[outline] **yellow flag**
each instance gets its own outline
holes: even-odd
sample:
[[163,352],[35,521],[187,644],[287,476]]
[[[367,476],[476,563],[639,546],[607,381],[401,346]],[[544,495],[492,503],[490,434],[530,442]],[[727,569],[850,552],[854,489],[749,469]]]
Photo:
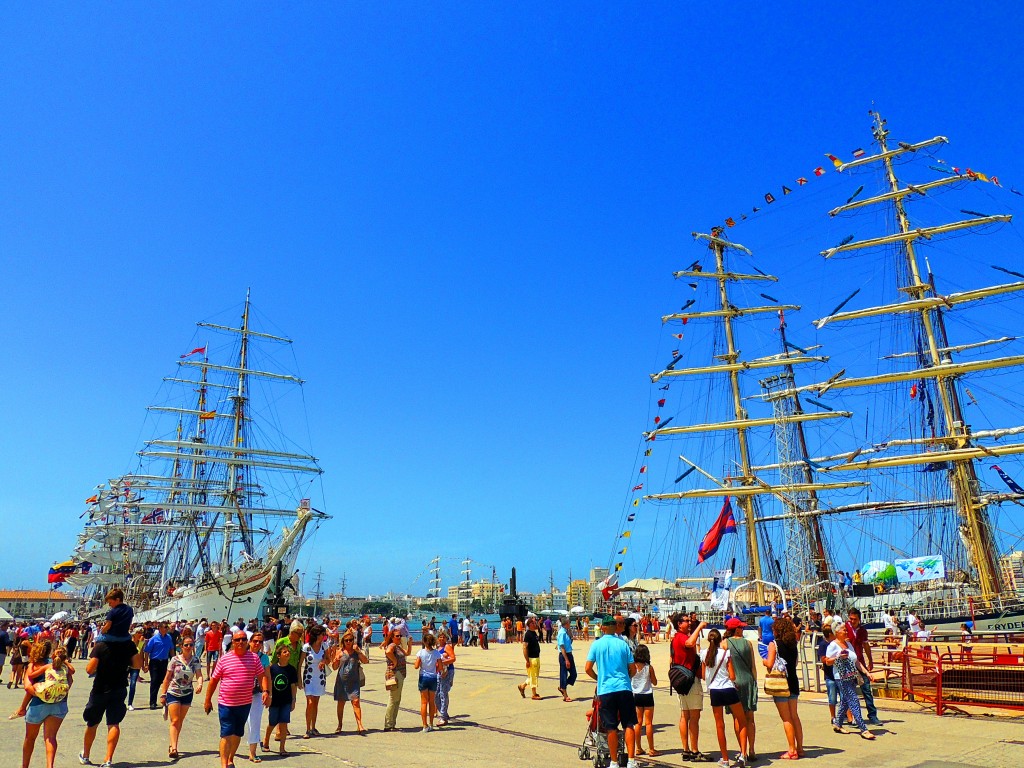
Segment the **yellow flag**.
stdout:
[[216,414],[216,410],[211,411],[203,412],[199,413],[199,420],[209,420],[215,418]]
[[621,538],[631,538],[631,531],[625,531],[621,536]]
[[639,505],[639,499],[634,499],[633,502],[633,506],[636,507]]

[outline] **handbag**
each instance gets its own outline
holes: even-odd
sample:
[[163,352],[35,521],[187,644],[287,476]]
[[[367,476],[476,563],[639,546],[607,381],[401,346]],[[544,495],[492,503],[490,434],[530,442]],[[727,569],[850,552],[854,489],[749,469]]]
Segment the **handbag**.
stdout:
[[688,694],[691,689],[695,679],[693,670],[683,665],[675,664],[671,664],[669,672],[669,680],[671,688],[677,693],[684,696]]
[[364,669],[360,663],[358,666],[358,680],[360,688],[365,687],[366,683],[366,679]]
[[838,656],[833,663],[834,675],[837,679],[844,681],[857,682],[859,677],[857,666],[851,657],[847,656]]
[[785,661],[777,652],[776,659],[772,669],[767,672],[764,684],[764,691],[766,695],[781,698],[790,696],[790,690],[787,672],[787,666]]
[[398,682],[394,673],[392,669],[388,669],[385,674],[385,688],[389,690],[395,687]]

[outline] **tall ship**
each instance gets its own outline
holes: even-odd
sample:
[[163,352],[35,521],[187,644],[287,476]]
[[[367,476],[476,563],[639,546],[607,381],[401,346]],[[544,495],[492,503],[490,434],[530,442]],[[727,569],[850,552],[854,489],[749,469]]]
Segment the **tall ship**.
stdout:
[[[662,317],[666,347],[663,368],[652,374],[651,423],[642,437],[611,560],[614,573],[627,566],[677,576],[676,587],[698,584],[682,602],[711,612],[707,584],[757,605],[786,600],[844,611],[857,605],[870,625],[880,626],[883,613],[913,610],[933,628],[952,629],[971,621],[978,630],[1024,629],[1024,601],[1000,563],[1024,538],[1024,488],[1012,478],[1022,473],[1024,418],[1019,395],[1024,344],[1015,334],[1024,305],[1024,273],[1011,268],[1020,261],[1019,244],[998,179],[941,160],[949,140],[941,136],[914,143],[892,140],[885,119],[872,112],[873,151],[857,150],[849,163],[834,159],[832,191],[849,199],[819,216],[828,237],[811,256],[812,227],[801,227],[795,241],[804,254],[798,262],[737,243],[730,225],[693,235],[701,250],[689,266],[675,273],[686,303]],[[997,239],[1004,229],[1017,239],[1001,256]],[[801,303],[817,308],[817,317],[804,319]],[[856,584],[846,584],[839,571],[857,575]],[[762,266],[790,273],[782,280]],[[644,537],[660,545],[643,548]]]
[[297,449],[296,427],[306,430],[300,379],[279,362],[290,357],[291,339],[252,328],[253,311],[247,291],[240,322],[225,324],[201,322],[191,349],[178,356],[175,374],[163,379],[159,403],[149,406],[146,426],[152,436],[139,449],[131,471],[107,480],[86,500],[85,523],[70,558],[50,569],[50,581],[62,581],[83,592],[85,616],[105,612],[104,595],[113,586],[121,587],[138,620],[254,618],[271,587],[279,596],[293,571],[300,549],[327,516],[312,503],[322,497],[320,464],[314,456]]

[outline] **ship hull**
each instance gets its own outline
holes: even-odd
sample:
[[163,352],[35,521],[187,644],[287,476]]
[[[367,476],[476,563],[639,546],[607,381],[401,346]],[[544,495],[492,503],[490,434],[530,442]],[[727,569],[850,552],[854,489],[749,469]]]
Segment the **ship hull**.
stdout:
[[271,583],[273,567],[246,568],[193,587],[185,588],[179,595],[167,598],[155,606],[135,612],[136,621],[168,621],[208,619],[221,621],[226,620],[259,618],[257,614]]

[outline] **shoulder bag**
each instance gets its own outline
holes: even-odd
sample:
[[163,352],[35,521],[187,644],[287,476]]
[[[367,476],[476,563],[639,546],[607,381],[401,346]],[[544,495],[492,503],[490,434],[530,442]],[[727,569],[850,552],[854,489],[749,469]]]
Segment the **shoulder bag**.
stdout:
[[787,673],[787,668],[785,660],[780,655],[776,645],[776,659],[772,669],[767,672],[764,683],[764,691],[766,695],[774,697],[790,697],[790,691]]

